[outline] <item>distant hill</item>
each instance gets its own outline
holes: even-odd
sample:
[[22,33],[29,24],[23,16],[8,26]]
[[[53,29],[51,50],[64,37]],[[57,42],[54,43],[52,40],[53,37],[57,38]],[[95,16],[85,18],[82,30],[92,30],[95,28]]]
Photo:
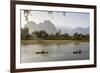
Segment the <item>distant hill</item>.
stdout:
[[57,32],[56,28],[52,22],[48,20],[46,20],[42,23],[37,24],[33,21],[28,21],[28,23],[23,27],[25,27],[29,28],[29,32],[30,34],[35,31],[42,31],[40,30],[45,31],[49,34],[55,34]]
[[79,27],[72,29],[74,28],[68,27],[64,27],[62,28],[60,27],[57,29],[62,31],[62,33],[69,33],[67,34],[72,35],[77,32],[80,33],[85,34],[89,34],[89,27],[85,28]]
[[74,28],[68,27],[58,27],[56,28],[54,24],[50,21],[49,20],[45,20],[45,21],[38,24],[37,24],[33,21],[28,21],[28,23],[23,27],[25,27],[29,28],[29,32],[30,34],[35,31],[42,31],[40,30],[45,31],[49,34],[56,34],[57,32],[57,31],[61,30],[62,33],[69,33],[67,34],[72,35],[77,32],[80,33],[85,34],[89,34],[89,27],[85,28],[79,27],[72,29]]
[[89,34],[89,27],[85,28],[78,27],[78,28],[73,29],[72,31],[73,33],[78,32],[84,34]]

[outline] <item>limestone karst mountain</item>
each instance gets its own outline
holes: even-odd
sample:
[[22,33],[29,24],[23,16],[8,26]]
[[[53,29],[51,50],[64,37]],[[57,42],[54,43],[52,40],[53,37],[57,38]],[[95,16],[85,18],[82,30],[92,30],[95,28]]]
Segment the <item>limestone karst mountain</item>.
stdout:
[[90,28],[89,27],[85,28],[78,27],[72,30],[73,33],[78,32],[84,34],[89,34],[89,30]]
[[77,32],[80,33],[85,34],[89,34],[89,27],[85,28],[79,27],[75,28],[65,27],[61,28],[63,27],[58,27],[56,28],[55,26],[52,22],[48,20],[44,20],[44,22],[39,22],[41,23],[37,24],[33,21],[28,21],[28,23],[23,27],[27,28],[25,27],[29,28],[29,32],[30,34],[35,31],[45,31],[49,34],[56,34],[60,29],[62,33],[69,33],[67,34],[72,35]]
[[69,33],[67,34],[72,35],[77,32],[80,33],[85,34],[89,34],[90,27],[89,29],[89,27],[85,28],[79,27],[75,28],[67,27],[61,27],[57,28],[57,30],[61,30],[63,34],[64,33]]
[[27,21],[29,22],[24,26],[24,28],[28,28],[29,30],[29,32],[30,34],[35,31],[39,31],[38,26],[35,22],[31,21]]
[[29,28],[29,32],[30,34],[35,31],[45,31],[49,34],[55,34],[57,32],[56,28],[52,22],[48,20],[45,20],[42,24],[42,22],[38,24],[37,24],[33,21],[28,21],[28,23],[23,27],[27,28],[25,27]]

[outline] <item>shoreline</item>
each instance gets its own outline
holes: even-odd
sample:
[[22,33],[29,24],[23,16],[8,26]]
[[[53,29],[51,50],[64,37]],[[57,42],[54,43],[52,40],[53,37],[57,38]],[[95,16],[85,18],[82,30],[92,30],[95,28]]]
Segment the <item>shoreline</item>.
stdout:
[[79,43],[77,42],[90,42],[87,40],[21,40],[21,45],[34,44],[61,44],[74,42],[77,44]]

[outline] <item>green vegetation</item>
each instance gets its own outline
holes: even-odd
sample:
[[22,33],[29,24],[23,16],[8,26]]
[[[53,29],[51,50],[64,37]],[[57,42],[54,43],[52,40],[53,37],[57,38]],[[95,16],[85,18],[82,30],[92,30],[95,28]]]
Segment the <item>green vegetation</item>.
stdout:
[[28,28],[23,28],[25,29],[21,29],[21,40],[26,40],[30,39],[31,35],[30,36]]
[[21,29],[21,40],[39,40],[37,39],[42,40],[78,40],[85,41],[89,41],[89,34],[83,35],[85,34],[77,33],[78,32],[75,33],[71,36],[67,33],[62,34],[61,31],[59,31],[55,34],[48,34],[47,32],[43,31],[37,31],[33,32],[30,36],[29,31],[29,29],[27,28],[23,28],[25,29]]
[[[23,45],[30,44],[41,44],[39,43],[46,44],[63,44],[73,42],[73,40],[33,40],[35,41],[31,40],[21,40],[21,42]],[[75,42],[75,41],[74,40],[74,42]]]

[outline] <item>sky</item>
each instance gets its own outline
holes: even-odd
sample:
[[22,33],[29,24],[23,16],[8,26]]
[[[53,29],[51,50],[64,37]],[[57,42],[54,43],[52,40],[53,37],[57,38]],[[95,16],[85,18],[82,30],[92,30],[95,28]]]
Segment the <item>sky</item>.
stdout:
[[[88,13],[84,13],[80,12],[82,13],[76,12],[65,12],[65,15],[63,15],[63,12],[57,11],[58,12],[53,11],[52,15],[50,12],[48,15],[48,11],[37,11],[31,10],[31,13],[28,18],[30,20],[28,21],[33,21],[37,24],[42,23],[40,22],[44,22],[44,20],[49,20],[57,27],[55,28],[60,27],[65,27],[69,28],[67,27],[73,28],[82,27],[80,28],[85,28],[89,27],[90,23],[90,14]],[[28,22],[25,22],[24,14],[24,10],[21,10],[21,20],[22,24],[21,22],[21,27],[22,27]]]

